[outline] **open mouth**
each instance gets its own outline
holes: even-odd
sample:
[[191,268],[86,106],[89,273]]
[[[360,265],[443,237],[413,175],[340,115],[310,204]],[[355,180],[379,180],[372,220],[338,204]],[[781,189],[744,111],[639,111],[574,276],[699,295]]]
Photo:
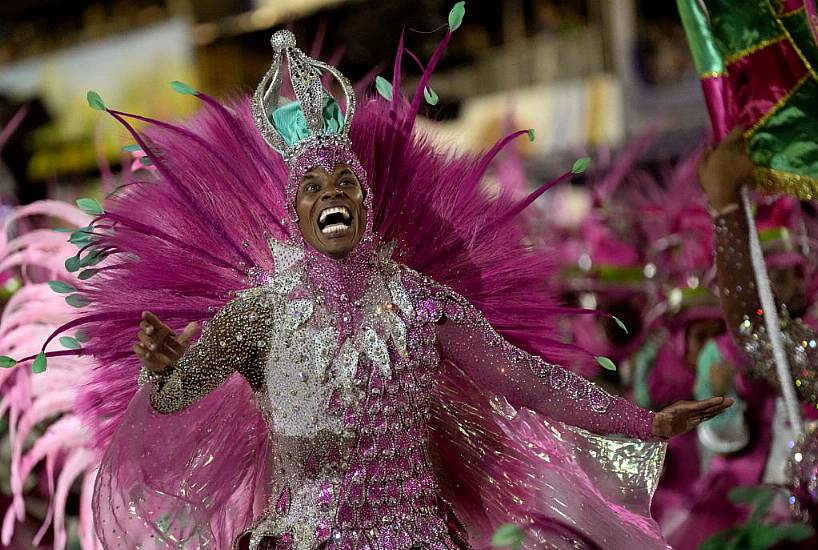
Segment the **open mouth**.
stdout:
[[324,209],[319,215],[318,222],[318,227],[323,235],[330,236],[346,232],[352,226],[352,216],[348,208],[344,206],[335,206]]

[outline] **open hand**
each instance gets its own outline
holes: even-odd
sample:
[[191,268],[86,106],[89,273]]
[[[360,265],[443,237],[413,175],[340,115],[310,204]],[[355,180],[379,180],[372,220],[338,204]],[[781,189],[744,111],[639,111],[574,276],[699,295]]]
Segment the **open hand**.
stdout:
[[189,323],[179,335],[165,324],[151,312],[147,311],[143,313],[138,336],[140,342],[133,347],[134,353],[138,356],[143,366],[153,372],[159,373],[175,363],[180,358],[187,348],[190,340],[199,326],[194,322]]
[[715,397],[701,401],[678,401],[656,413],[652,426],[653,435],[663,438],[674,437],[688,432],[703,422],[716,416],[734,404],[731,398]]
[[699,176],[701,184],[708,198],[711,207],[720,210],[732,203],[738,203],[740,199],[740,188],[749,181],[753,171],[754,165],[747,152],[747,145],[743,134],[744,128],[736,127],[713,149],[709,151],[703,156],[699,168]]

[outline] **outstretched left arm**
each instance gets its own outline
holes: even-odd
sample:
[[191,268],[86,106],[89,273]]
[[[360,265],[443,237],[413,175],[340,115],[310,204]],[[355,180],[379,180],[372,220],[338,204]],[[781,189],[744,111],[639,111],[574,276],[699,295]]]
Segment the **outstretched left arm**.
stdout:
[[646,439],[679,435],[721,412],[732,404],[731,400],[719,397],[703,401],[680,401],[657,413],[643,409],[622,398],[611,395],[593,383],[559,366],[527,353],[502,338],[474,308],[466,306],[463,320],[453,320],[444,316],[436,327],[443,358],[448,359],[460,366],[484,388],[491,388],[504,395],[512,405],[531,409],[558,421],[602,434],[621,434],[632,438]]

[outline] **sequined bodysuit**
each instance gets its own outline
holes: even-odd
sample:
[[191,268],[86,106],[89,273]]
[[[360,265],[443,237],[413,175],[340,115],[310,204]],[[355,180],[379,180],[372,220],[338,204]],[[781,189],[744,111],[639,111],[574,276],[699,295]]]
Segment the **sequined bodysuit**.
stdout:
[[[256,393],[257,405],[263,412],[273,441],[274,488],[265,515],[247,530],[251,548],[454,549],[470,547],[451,521],[451,509],[441,500],[427,447],[430,402],[436,374],[452,359],[480,384],[506,396],[512,405],[536,410],[558,420],[601,433],[613,433],[649,439],[653,414],[608,394],[590,382],[512,346],[494,331],[479,311],[456,293],[389,259],[387,252],[372,257],[373,274],[348,314],[336,312],[310,282],[302,251],[277,247],[277,271],[266,284],[240,293],[215,316],[198,340],[172,369],[153,377],[152,401],[154,408],[167,414],[184,408],[224,382],[235,370],[243,375]],[[535,388],[514,376],[521,366],[535,371],[543,383]]]
[[[747,238],[748,226],[745,214],[741,209],[715,218],[715,258],[718,275],[722,308],[734,339],[748,357],[752,374],[777,386],[778,382],[772,348],[767,332],[751,262],[749,244]],[[818,402],[818,335],[800,319],[792,319],[784,304],[779,304],[782,336],[798,394],[801,400],[815,406]]]

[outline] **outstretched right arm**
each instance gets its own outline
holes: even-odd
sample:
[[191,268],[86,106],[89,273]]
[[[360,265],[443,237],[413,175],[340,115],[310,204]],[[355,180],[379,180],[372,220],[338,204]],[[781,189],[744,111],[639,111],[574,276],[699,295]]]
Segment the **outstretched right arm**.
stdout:
[[146,312],[140,325],[140,343],[134,349],[145,367],[144,372],[152,384],[151,403],[158,412],[169,413],[183,409],[200,399],[219,386],[235,371],[242,373],[254,388],[261,385],[259,362],[261,353],[266,347],[268,325],[263,321],[269,317],[269,307],[261,289],[253,289],[239,295],[222,308],[204,329],[200,338],[195,344],[187,348],[187,341],[195,330],[195,324],[188,325],[180,335],[176,334],[151,313]]

